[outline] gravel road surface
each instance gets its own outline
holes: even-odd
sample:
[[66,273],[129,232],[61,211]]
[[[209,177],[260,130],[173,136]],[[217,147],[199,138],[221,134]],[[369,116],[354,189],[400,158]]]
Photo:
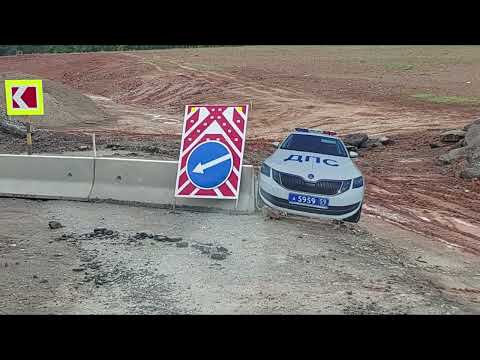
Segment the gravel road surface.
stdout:
[[[2,314],[386,314],[449,314],[480,313],[480,262],[477,257],[440,243],[421,239],[416,235],[383,228],[385,235],[379,236],[372,231],[373,217],[366,216],[358,226],[289,219],[271,220],[260,214],[239,216],[217,213],[203,213],[111,204],[58,201],[42,201],[0,198],[0,310]],[[55,230],[49,227],[50,221],[58,221],[64,226]]]

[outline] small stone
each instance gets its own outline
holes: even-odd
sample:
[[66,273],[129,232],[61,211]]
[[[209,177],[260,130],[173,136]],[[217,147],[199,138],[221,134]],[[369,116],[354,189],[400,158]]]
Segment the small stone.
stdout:
[[166,237],[166,241],[171,242],[178,242],[182,240],[182,238],[180,237],[174,238]]
[[48,280],[44,279],[40,280],[40,283],[48,283]]
[[19,265],[19,262],[15,262],[15,265]]
[[215,248],[217,249],[216,250],[219,252],[228,253],[228,249],[224,247],[220,246]]
[[35,279],[37,279],[39,277],[36,275],[31,276]]
[[64,255],[59,253],[58,254],[54,254],[54,257],[61,257]]
[[50,229],[58,229],[64,227],[60,222],[54,221],[50,221],[49,224]]
[[189,246],[188,242],[182,241],[180,242],[179,242],[175,245],[180,248],[184,248]]
[[354,293],[351,291],[347,291],[346,293],[347,295],[351,295]]
[[225,260],[227,255],[224,253],[213,253],[209,256],[213,259],[216,260]]
[[73,268],[72,271],[76,272],[80,272],[86,270],[86,268],[80,267],[78,268]]

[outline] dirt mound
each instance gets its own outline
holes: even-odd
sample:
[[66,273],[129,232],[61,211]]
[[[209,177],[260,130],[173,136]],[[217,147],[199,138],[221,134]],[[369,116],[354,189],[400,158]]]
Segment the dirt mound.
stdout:
[[[75,126],[76,127],[87,126],[104,122],[108,120],[107,114],[94,103],[90,98],[75,90],[69,87],[51,80],[43,80],[45,115],[32,117],[34,121],[33,123],[39,127],[59,128]],[[0,73],[0,81],[2,82],[7,79],[37,79],[38,76],[15,72],[8,72],[4,73]],[[0,112],[5,114],[5,93],[3,89],[0,92]],[[18,121],[23,121],[25,117],[11,117]]]

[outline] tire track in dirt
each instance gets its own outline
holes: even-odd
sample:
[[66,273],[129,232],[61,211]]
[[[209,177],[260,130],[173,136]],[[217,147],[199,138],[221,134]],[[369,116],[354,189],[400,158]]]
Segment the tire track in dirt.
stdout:
[[[480,255],[480,183],[467,181],[455,176],[453,169],[435,164],[435,157],[449,150],[443,149],[431,149],[427,144],[438,140],[439,131],[427,133],[405,134],[398,137],[395,144],[380,150],[371,150],[365,153],[359,164],[366,177],[366,200],[365,213],[373,215],[408,230],[420,233],[475,254]],[[399,166],[403,160],[403,166]]]

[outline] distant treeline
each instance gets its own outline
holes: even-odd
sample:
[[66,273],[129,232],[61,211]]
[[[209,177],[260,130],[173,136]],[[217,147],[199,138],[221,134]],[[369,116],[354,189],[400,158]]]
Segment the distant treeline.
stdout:
[[147,50],[156,49],[179,48],[213,47],[212,45],[0,45],[0,56],[4,56],[20,54],[45,53],[61,53],[84,52],[111,51]]

